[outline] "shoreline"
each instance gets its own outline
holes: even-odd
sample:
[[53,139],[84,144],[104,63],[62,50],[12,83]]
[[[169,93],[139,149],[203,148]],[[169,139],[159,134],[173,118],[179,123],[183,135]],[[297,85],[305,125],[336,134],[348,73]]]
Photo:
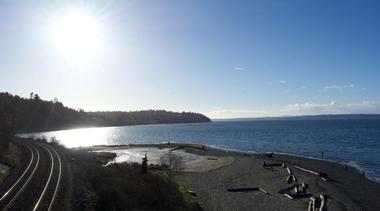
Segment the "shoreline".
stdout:
[[[201,204],[208,210],[226,210],[238,207],[245,209],[253,203],[262,203],[261,208],[270,208],[277,209],[280,207],[285,206],[284,210],[304,210],[307,205],[309,197],[295,200],[290,200],[276,192],[287,185],[284,180],[288,174],[281,167],[271,171],[263,169],[263,162],[270,163],[284,163],[292,170],[299,180],[304,182],[310,185],[310,193],[315,194],[320,193],[324,193],[331,196],[327,204],[330,210],[380,210],[380,203],[377,199],[380,194],[380,185],[378,182],[371,180],[367,177],[363,177],[359,170],[351,166],[347,166],[347,169],[340,163],[332,161],[305,157],[294,155],[275,153],[270,153],[244,152],[233,150],[219,149],[211,146],[195,144],[169,143],[161,143],[157,144],[104,145],[88,147],[82,147],[79,149],[96,150],[111,150],[142,148],[155,148],[162,149],[166,148],[175,149],[198,155],[204,158],[196,165],[191,166],[193,171],[183,171],[177,176],[179,181],[198,193]],[[271,193],[270,197],[254,195],[233,195],[227,192],[225,188],[246,186],[251,187],[258,185]],[[323,181],[319,176],[299,170],[296,166],[327,174],[327,181]],[[233,206],[226,202],[232,197],[237,197],[233,199],[238,202]],[[214,199],[210,201],[210,194]]]
[[346,162],[329,159],[321,158],[310,156],[305,156],[297,154],[281,152],[271,151],[265,152],[249,151],[245,151],[234,149],[229,149],[216,146],[196,143],[192,143],[170,142],[159,142],[161,143],[147,144],[131,144],[109,145],[97,145],[82,147],[74,147],[77,148],[94,148],[92,147],[109,148],[116,147],[121,149],[131,147],[164,147],[173,146],[171,147],[178,146],[204,146],[208,148],[213,150],[222,151],[226,153],[236,153],[244,155],[246,154],[253,155],[262,155],[266,154],[271,153],[282,156],[287,156],[302,159],[307,159],[319,161],[323,162],[327,162],[339,165],[343,168],[345,165],[356,170],[358,174],[362,174],[363,169],[366,173],[366,179],[367,179],[380,185],[380,179],[367,173],[371,172],[359,165],[354,165],[350,162],[356,162],[354,161],[350,161]]

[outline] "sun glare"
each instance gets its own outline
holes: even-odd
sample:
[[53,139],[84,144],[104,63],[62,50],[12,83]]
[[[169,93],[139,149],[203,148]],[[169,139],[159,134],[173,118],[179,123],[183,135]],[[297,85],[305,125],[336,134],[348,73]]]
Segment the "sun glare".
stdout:
[[83,12],[76,11],[74,12],[70,12],[55,21],[53,25],[53,39],[55,47],[61,52],[64,58],[69,59],[79,60],[84,59],[91,59],[97,56],[101,50],[102,42],[102,35],[99,26],[99,24],[95,17],[93,17]]

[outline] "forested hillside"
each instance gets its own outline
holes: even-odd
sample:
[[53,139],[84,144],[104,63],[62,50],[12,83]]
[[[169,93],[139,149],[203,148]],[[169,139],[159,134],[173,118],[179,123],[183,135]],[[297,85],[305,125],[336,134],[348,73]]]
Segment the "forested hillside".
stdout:
[[38,95],[31,93],[30,98],[23,98],[16,95],[12,95],[8,93],[0,93],[0,123],[2,128],[11,128],[16,131],[41,131],[62,129],[92,126],[118,126],[144,124],[179,123],[202,122],[210,122],[209,118],[201,114],[189,112],[171,112],[163,110],[152,110],[125,112],[118,111],[112,112],[85,112],[82,110],[76,110],[65,106],[57,100],[51,101],[41,100]]

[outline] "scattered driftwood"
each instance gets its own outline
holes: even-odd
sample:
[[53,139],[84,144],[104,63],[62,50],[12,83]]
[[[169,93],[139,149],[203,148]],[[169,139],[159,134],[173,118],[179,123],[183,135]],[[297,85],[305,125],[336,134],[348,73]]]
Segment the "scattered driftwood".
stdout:
[[294,174],[293,173],[290,168],[286,167],[288,168],[286,168],[289,174],[290,175]]
[[324,210],[326,205],[326,201],[324,195],[322,194],[320,194],[321,201],[320,208],[319,207],[320,211],[323,211]]
[[226,190],[229,192],[247,192],[256,191],[260,191],[268,195],[271,195],[268,192],[263,189],[258,187],[253,187],[255,188],[230,188]]
[[282,167],[283,165],[283,163],[277,163],[267,164],[264,160],[263,166],[264,168],[269,167],[274,167],[278,166]]
[[[303,183],[299,184],[296,184],[279,190],[278,193],[282,194],[288,197],[289,199],[291,196],[291,199],[298,198],[309,197],[312,195],[306,193],[307,184]],[[285,195],[286,194],[288,195]]]
[[295,185],[294,190],[295,194],[302,194],[306,192],[306,187],[305,183],[303,183]]
[[287,193],[283,193],[283,195],[284,195],[290,199],[294,200],[292,199],[294,199],[291,195]]
[[256,187],[254,188],[231,188],[227,189],[227,191],[232,192],[244,192],[257,191],[260,189]]
[[294,165],[294,167],[300,170],[305,172],[310,173],[317,175],[318,175],[318,172],[317,172],[303,168],[296,165]]
[[315,197],[311,197],[309,201],[308,211],[315,211],[316,207],[315,205],[316,203],[316,198]]
[[272,172],[275,171],[274,167],[283,167],[284,169],[285,164],[283,163],[273,163],[267,164],[264,160],[263,164],[263,168],[266,169],[272,170]]
[[321,193],[319,197],[316,197],[312,196],[309,201],[308,211],[322,211],[326,210],[326,197],[322,194]]
[[295,168],[305,172],[313,174],[318,176],[322,179],[320,180],[327,181],[327,177],[328,177],[326,173],[322,172],[317,172],[307,169],[301,167],[296,165],[294,165]]
[[320,172],[319,171],[318,176],[320,176],[321,180],[326,181],[328,180],[326,178],[328,177],[326,173],[322,172]]
[[[294,182],[298,183],[296,182],[298,182],[296,177],[294,175],[291,169],[287,167],[286,168],[289,175],[286,179],[286,183],[289,184],[293,183]],[[284,163],[283,166],[285,165]]]
[[268,195],[270,195],[269,192],[268,192],[261,188],[259,188],[260,191]]
[[211,160],[218,160],[218,158],[213,157],[209,157],[206,159]]
[[286,183],[289,184],[294,183],[292,182],[297,182],[297,178],[292,174],[290,174],[286,179]]

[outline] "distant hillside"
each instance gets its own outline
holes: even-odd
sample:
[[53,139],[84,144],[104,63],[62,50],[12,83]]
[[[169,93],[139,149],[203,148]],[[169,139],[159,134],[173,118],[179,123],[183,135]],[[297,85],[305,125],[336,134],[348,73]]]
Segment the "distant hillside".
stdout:
[[31,98],[23,98],[16,95],[12,95],[8,93],[0,93],[0,121],[1,125],[7,125],[17,131],[42,131],[62,129],[81,127],[98,126],[119,126],[143,124],[181,123],[202,122],[208,122],[211,120],[202,114],[190,112],[171,112],[163,110],[152,110],[125,112],[118,111],[112,112],[85,112],[82,110],[76,110],[67,107],[57,100],[51,101],[41,100],[37,94],[31,94]]
[[276,120],[339,120],[360,119],[380,119],[380,114],[329,114],[327,115],[316,115],[296,116],[292,116],[272,117],[267,117],[247,118],[242,118],[222,119],[214,119],[214,121],[255,121]]

